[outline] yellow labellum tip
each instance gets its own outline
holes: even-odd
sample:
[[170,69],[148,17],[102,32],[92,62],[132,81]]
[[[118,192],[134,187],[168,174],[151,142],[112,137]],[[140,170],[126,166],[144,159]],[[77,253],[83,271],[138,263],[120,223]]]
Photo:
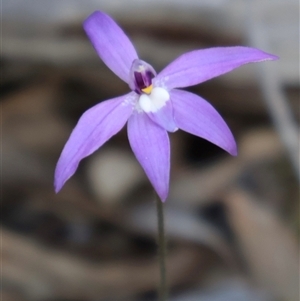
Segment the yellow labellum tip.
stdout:
[[143,92],[147,94],[150,94],[153,88],[153,86],[151,85],[143,89],[141,89],[142,91]]

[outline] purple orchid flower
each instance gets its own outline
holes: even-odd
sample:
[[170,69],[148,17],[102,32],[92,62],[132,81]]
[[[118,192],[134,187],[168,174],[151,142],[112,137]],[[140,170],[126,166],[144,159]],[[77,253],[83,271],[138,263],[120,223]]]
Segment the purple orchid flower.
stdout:
[[217,76],[221,75],[247,63],[269,60],[276,60],[278,57],[253,48],[243,47],[221,47],[191,51],[180,56],[158,74],[150,65],[139,59],[134,47],[126,35],[110,16],[97,10],[84,21],[84,28],[96,51],[105,64],[118,76],[127,83],[132,91],[127,94],[99,103],[85,112],[80,119],[64,148],[57,164],[55,175],[55,191],[59,191],[67,180],[74,174],[81,160],[94,152],[113,136],[120,131],[127,122],[128,136],[131,147],[137,159],[140,163],[161,200],[165,201],[168,195],[170,168],[170,146],[168,132],[174,132],[180,129],[205,139],[225,150],[232,155],[237,155],[237,150],[235,140],[230,130],[220,115],[207,101],[195,94],[178,89],[198,84]]

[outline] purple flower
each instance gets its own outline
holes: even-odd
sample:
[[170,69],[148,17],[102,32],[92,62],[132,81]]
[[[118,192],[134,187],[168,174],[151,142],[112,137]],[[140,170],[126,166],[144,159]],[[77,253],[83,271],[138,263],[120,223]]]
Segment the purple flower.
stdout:
[[157,75],[151,65],[139,59],[134,47],[122,30],[111,17],[102,12],[96,11],[85,20],[84,28],[96,51],[105,64],[118,76],[127,83],[132,91],[127,94],[99,103],[85,112],[80,119],[64,148],[57,164],[55,175],[55,191],[59,191],[67,180],[74,174],[80,161],[85,157],[93,153],[115,134],[120,131],[127,122],[128,136],[131,147],[135,155],[162,201],[166,200],[168,194],[170,169],[170,146],[168,132],[174,132],[179,129],[208,140],[233,155],[237,154],[236,143],[230,130],[218,112],[205,100],[197,95],[178,89],[198,84],[248,63],[269,60],[276,60],[277,57],[254,48],[242,47],[220,47],[194,51],[183,54],[171,63]]

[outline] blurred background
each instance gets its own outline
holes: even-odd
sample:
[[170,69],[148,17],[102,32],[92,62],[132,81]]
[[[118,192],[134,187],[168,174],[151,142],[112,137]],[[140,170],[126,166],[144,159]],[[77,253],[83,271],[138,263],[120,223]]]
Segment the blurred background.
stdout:
[[298,260],[299,208],[299,2],[295,0],[167,0],[84,0],[2,0],[1,72],[2,150],[2,301],[157,301],[156,290],[159,276],[156,252],[156,217],[152,188],[130,149],[125,128],[93,155],[83,160],[77,172],[56,196],[53,189],[53,173],[60,153],[78,119],[84,111],[99,102],[128,92],[128,87],[107,68],[97,56],[82,28],[82,21],[95,10],[104,10],[118,22],[133,41],[141,58],[151,64],[158,72],[180,54],[195,49],[218,46],[247,45],[278,55],[279,61],[248,65],[228,74],[188,89],[212,103],[228,123],[238,143],[239,155],[234,159],[217,147],[201,139],[180,131],[170,135],[172,147],[172,161],[170,195],[166,205],[168,245],[168,277],[171,301],[299,301],[299,264]]

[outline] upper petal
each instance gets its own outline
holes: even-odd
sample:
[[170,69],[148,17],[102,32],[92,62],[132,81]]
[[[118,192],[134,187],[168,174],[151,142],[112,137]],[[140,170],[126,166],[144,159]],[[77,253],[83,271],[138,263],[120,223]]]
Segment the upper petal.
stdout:
[[128,120],[128,136],[131,147],[136,157],[143,168],[155,190],[160,197],[162,201],[165,201],[167,197],[169,188],[170,164],[170,146],[168,134],[163,128],[156,124],[144,113],[139,113],[135,112]]
[[91,108],[82,115],[73,131],[62,152],[56,167],[55,174],[55,189],[57,193],[60,190],[64,184],[75,172],[81,159],[89,155],[95,151],[120,130],[125,124],[133,110],[133,106],[130,103],[130,98],[135,96],[133,92],[123,96],[105,101]]
[[170,93],[173,106],[175,122],[180,129],[205,139],[224,149],[232,155],[237,155],[237,149],[235,140],[230,130],[225,122],[218,112],[204,99],[192,93],[179,90],[172,90]]
[[96,11],[88,17],[84,22],[83,26],[95,49],[99,56],[110,69],[125,82],[129,83],[129,72],[133,61],[138,58],[138,56],[134,47],[129,39],[115,21],[108,15],[100,11]]
[[195,85],[203,82],[212,78],[223,74],[243,65],[248,63],[257,62],[268,60],[276,60],[278,57],[264,52],[260,50],[253,48],[238,46],[233,47],[219,47],[193,51],[182,55],[176,59],[158,74],[155,80],[159,85],[162,85],[169,89],[185,87]]

